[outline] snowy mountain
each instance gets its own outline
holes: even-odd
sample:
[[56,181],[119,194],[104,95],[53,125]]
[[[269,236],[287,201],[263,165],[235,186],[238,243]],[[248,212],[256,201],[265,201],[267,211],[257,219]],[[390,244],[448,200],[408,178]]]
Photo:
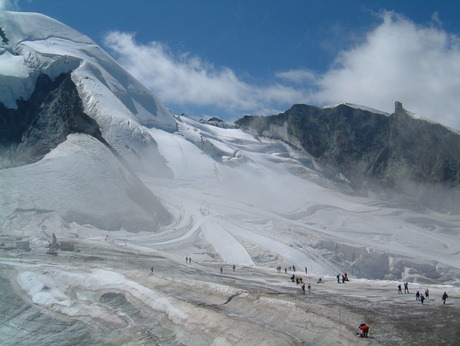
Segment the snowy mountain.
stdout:
[[[421,333],[413,328],[420,325],[421,306],[413,307],[413,295],[394,298],[398,282],[407,281],[412,289],[423,290],[429,285],[434,298],[448,290],[454,302],[460,291],[460,215],[455,214],[459,180],[457,134],[439,129],[440,137],[426,127],[414,126],[398,109],[392,116],[346,104],[324,109],[343,120],[314,119],[314,129],[306,130],[303,125],[314,118],[300,117],[295,124],[286,120],[294,111],[313,107],[299,104],[281,115],[270,117],[246,117],[232,125],[215,118],[207,121],[172,115],[154,95],[131,76],[89,38],[44,15],[27,13],[0,12],[0,306],[6,307],[0,330],[0,344],[185,344],[189,345],[266,344],[355,344],[354,327],[368,319],[378,343],[458,342],[458,335],[438,332],[428,320]],[[423,139],[432,138],[432,146],[444,149],[431,151],[435,164],[396,149],[398,142],[381,139],[384,127],[366,128],[362,121],[378,118],[383,123],[394,116],[402,146],[416,148],[409,133],[425,131]],[[397,191],[414,171],[419,173],[419,188],[431,179],[447,193],[442,208],[432,208],[411,191]],[[391,157],[411,158],[406,166],[399,166],[398,160],[386,161],[382,170],[363,165],[375,154],[367,144],[378,138],[371,148],[385,149],[382,143],[392,143]],[[455,327],[459,309],[443,310],[438,298],[426,304],[442,330]],[[312,295],[297,295],[301,287],[288,279],[293,273],[313,286]],[[366,172],[377,172],[375,185],[358,184]],[[336,274],[348,272],[351,282],[337,285]],[[62,246],[56,255],[47,254],[48,248]],[[62,251],[68,243],[74,244],[78,251]],[[397,181],[389,187],[377,179]],[[341,331],[325,336],[324,328]],[[395,315],[407,322],[402,327]],[[53,245],[53,233],[59,243]],[[384,300],[388,308],[379,307]]]
[[414,118],[411,113],[405,110],[400,102],[396,102],[394,114],[385,114],[360,106],[343,104],[332,107],[321,108],[307,105],[295,105],[284,113],[269,117],[247,116],[235,122],[241,127],[258,135],[285,141],[312,156],[321,167],[323,173],[331,179],[338,180],[345,180],[354,191],[368,196],[370,191],[390,194],[396,191],[417,200],[421,206],[445,212],[460,213],[460,138],[459,134],[439,124]]
[[[67,136],[74,133],[85,133],[96,138],[105,145],[117,159],[102,155],[92,170],[87,170],[83,164],[79,166],[82,171],[70,170],[61,172],[49,180],[55,183],[48,187],[52,198],[46,194],[24,201],[22,197],[15,203],[8,202],[1,215],[5,218],[18,204],[31,209],[43,210],[54,198],[60,201],[51,205],[50,210],[56,211],[68,221],[87,218],[95,221],[90,223],[110,229],[123,227],[134,222],[141,229],[149,229],[157,224],[169,219],[168,213],[132,172],[133,167],[167,175],[171,173],[156,149],[156,143],[145,128],[154,126],[172,132],[177,128],[174,117],[155,96],[126,72],[121,67],[90,39],[58,22],[40,14],[2,12],[0,18],[3,35],[0,58],[1,114],[2,134],[0,142],[2,154],[1,167],[12,167],[27,163],[36,164],[23,169],[34,169],[42,162],[36,162],[51,150],[69,150],[68,146],[56,147],[66,141]],[[69,188],[62,189],[60,194],[53,193],[60,181],[72,184],[71,191],[77,188],[85,207],[77,209],[73,193],[65,193]],[[4,171],[2,182],[9,185],[18,175],[17,171]],[[102,194],[94,186],[92,171],[107,188]],[[54,161],[68,160],[69,152],[55,155]],[[110,179],[104,179],[107,167],[112,167]],[[21,182],[20,190],[27,189],[29,196],[33,190]],[[105,207],[101,208],[88,208],[88,202]],[[71,146],[71,150],[81,152],[80,146]],[[82,184],[81,177],[85,175],[89,178]],[[101,145],[92,140],[87,145]],[[88,137],[80,137],[79,143],[84,142]],[[145,191],[140,198],[138,191]],[[17,98],[16,107],[11,107]],[[57,171],[60,164],[55,165]]]

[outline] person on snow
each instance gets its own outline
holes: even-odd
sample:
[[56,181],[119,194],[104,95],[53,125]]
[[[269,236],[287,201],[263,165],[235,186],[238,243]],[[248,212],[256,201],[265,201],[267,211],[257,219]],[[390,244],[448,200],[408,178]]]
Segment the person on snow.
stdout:
[[305,294],[305,284],[302,284],[301,289],[302,289],[302,293]]
[[317,282],[318,283],[322,283],[322,281],[323,283],[322,278],[319,278]]
[[429,292],[428,287],[425,291],[425,296],[428,301],[429,299]]
[[345,281],[349,281],[348,276],[348,275],[346,272],[344,273]]
[[404,284],[404,293],[409,293],[408,284],[406,281]]
[[416,300],[420,300],[420,293],[418,290],[415,295],[416,296]]
[[299,279],[300,278],[296,277],[296,282],[297,286],[299,283]]
[[222,275],[223,271],[223,267],[220,267],[220,272]]
[[444,305],[446,302],[446,298],[447,300],[448,296],[446,292],[444,292],[441,299],[442,299]]
[[233,265],[233,272],[235,272],[236,267],[237,266]]
[[371,328],[365,324],[361,324],[359,327],[360,331],[361,329],[361,334],[358,336],[366,338],[368,337],[369,330]]
[[345,281],[345,277],[346,276],[342,275],[342,282],[344,285]]
[[398,286],[398,294],[402,294],[402,289],[400,283]]
[[291,279],[292,282],[295,282],[295,278],[296,278],[294,274],[293,274],[290,279]]
[[340,283],[340,274],[338,274],[337,277],[337,283]]
[[311,292],[311,287],[310,282],[307,287],[309,295]]
[[420,295],[420,300],[423,305],[425,298],[423,295],[423,294]]
[[307,275],[308,270],[306,266],[305,268],[305,272]]
[[151,268],[151,274],[153,274],[153,265]]
[[294,273],[296,270],[295,266],[292,266]]

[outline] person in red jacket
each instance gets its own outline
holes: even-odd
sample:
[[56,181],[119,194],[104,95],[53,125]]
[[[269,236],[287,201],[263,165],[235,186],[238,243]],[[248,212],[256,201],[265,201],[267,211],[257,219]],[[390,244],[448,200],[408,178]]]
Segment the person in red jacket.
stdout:
[[369,331],[370,327],[365,324],[361,324],[359,327],[361,331],[360,337],[364,337],[367,338],[368,336]]

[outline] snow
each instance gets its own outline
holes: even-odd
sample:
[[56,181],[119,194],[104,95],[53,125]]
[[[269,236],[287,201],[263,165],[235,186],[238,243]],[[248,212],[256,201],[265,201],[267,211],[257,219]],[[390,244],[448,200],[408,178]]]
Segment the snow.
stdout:
[[[146,134],[139,125],[160,128],[169,131],[176,130],[176,124],[174,118],[167,108],[144,86],[126,72],[107,54],[89,38],[74,30],[48,17],[38,14],[1,11],[0,16],[2,27],[9,41],[7,45],[0,47],[0,58],[7,63],[3,65],[0,83],[2,90],[0,101],[10,107],[14,107],[16,99],[21,98],[28,99],[34,88],[36,79],[40,73],[47,74],[53,79],[62,73],[72,72],[72,79],[77,85],[80,96],[84,100],[85,112],[96,120],[101,127],[104,138],[121,153],[125,154],[129,152],[125,147],[128,142],[135,150],[141,150]],[[18,69],[16,68],[18,64],[23,65]]]
[[74,134],[47,155],[39,162],[21,167],[0,170],[0,189],[4,198],[0,198],[0,216],[2,220],[6,220],[20,210],[38,214],[53,212],[72,220],[83,222],[94,223],[98,226],[108,229],[119,228],[123,224],[127,224],[137,219],[136,226],[151,229],[155,227],[155,219],[142,209],[142,205],[130,194],[137,183],[131,172],[127,170],[106,146],[90,136],[79,134]]
[[341,105],[345,105],[352,108],[368,111],[374,113],[380,114],[388,116],[390,115],[389,113],[372,108],[367,106],[350,103],[341,103],[339,104],[326,106],[322,108],[333,108],[337,107]]
[[[122,162],[107,146],[87,135],[74,133],[37,163],[0,170],[0,242],[6,243],[0,250],[0,303],[8,314],[0,327],[0,344],[94,344],[281,345],[290,344],[356,344],[356,327],[363,322],[371,324],[371,340],[358,340],[363,343],[458,343],[458,336],[445,331],[456,328],[460,291],[460,217],[423,209],[406,200],[389,200],[343,194],[317,170],[314,160],[279,141],[255,137],[236,128],[221,129],[184,116],[173,117],[165,107],[88,38],[42,15],[1,12],[2,27],[10,40],[0,56],[6,64],[1,67],[0,83],[13,92],[8,97],[24,96],[39,71],[54,75],[71,70],[87,113],[98,121],[108,142],[125,157],[132,151],[137,158]],[[412,291],[430,289],[432,299],[422,306],[412,295],[397,295],[396,286],[407,280]],[[73,241],[79,251],[59,251],[57,256],[46,254],[53,232],[59,241]],[[312,294],[301,295],[300,287],[288,279],[293,273],[312,285]],[[30,241],[31,252],[13,249],[17,240]],[[348,271],[351,282],[338,285],[335,276]],[[151,209],[163,213],[167,222],[160,223]],[[449,292],[448,305],[439,303],[443,291]],[[152,192],[149,200],[138,197],[141,190]]]
[[30,69],[24,66],[24,56],[16,56],[6,51],[0,56],[0,74],[4,76],[11,76],[20,78],[24,78],[29,77]]

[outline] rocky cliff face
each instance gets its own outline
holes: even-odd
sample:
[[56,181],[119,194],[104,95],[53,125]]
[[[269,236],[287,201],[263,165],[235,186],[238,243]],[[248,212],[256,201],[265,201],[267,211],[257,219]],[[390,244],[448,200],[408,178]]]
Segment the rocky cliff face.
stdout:
[[96,122],[84,113],[82,103],[75,86],[68,73],[62,75],[53,81],[45,74],[40,75],[37,81],[35,89],[29,100],[17,100],[17,109],[6,108],[4,105],[0,105],[0,142],[1,154],[0,168],[7,168],[35,162],[39,160],[51,150],[64,141],[70,133],[83,133],[94,137],[108,146],[107,142],[102,138],[100,129]]
[[447,192],[449,203],[458,199],[460,182],[460,135],[441,125],[414,118],[402,107],[401,103],[397,102],[394,114],[387,115],[356,108],[344,104],[329,108],[322,108],[299,104],[283,113],[267,117],[257,116],[246,116],[235,123],[240,127],[254,132],[258,135],[283,140],[314,157],[325,174],[336,179],[344,177],[357,191],[369,188],[378,189],[385,188],[401,191],[413,197],[422,198],[424,194],[432,195],[433,193],[445,196]]

